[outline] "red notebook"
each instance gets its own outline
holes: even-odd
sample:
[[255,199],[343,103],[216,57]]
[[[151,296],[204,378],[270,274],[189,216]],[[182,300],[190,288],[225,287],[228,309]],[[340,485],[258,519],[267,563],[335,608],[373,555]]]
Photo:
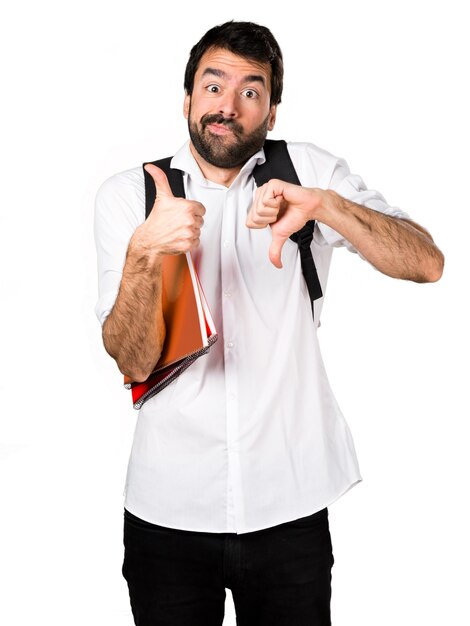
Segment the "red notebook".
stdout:
[[217,339],[217,334],[190,252],[183,254],[164,256],[162,264],[162,307],[166,330],[166,336],[161,356],[153,371],[145,382],[134,382],[128,376],[124,376],[124,386],[131,390],[134,409],[140,409],[144,402],[159,392],[178,376],[198,358],[209,351],[210,347]]

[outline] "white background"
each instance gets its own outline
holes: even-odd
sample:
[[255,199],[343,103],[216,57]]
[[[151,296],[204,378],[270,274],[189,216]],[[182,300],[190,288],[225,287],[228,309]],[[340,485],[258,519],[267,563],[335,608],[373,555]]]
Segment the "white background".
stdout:
[[[47,0],[21,3],[1,13],[0,42],[2,59],[1,170],[1,307],[0,554],[1,622],[6,625],[132,626],[127,584],[121,574],[123,486],[136,418],[117,366],[102,348],[99,324],[93,312],[97,297],[96,262],[92,226],[94,196],[99,185],[111,174],[174,153],[188,136],[182,113],[184,69],[191,46],[212,26],[230,19],[250,20],[269,26],[284,50],[285,90],[272,138],[312,142],[347,160],[351,170],[429,230],[446,256],[445,274],[439,283],[422,285],[389,279],[344,249],[335,251],[319,337],[330,380],[352,432],[364,481],[329,507],[334,556],[331,617],[335,626],[468,625],[470,618],[468,603],[469,522],[468,297],[468,172],[469,166],[468,27],[461,2],[364,1],[308,2],[308,9],[295,3],[241,2],[231,6],[205,1],[188,5],[140,0],[72,3]],[[225,626],[236,624],[231,592],[227,591]]]

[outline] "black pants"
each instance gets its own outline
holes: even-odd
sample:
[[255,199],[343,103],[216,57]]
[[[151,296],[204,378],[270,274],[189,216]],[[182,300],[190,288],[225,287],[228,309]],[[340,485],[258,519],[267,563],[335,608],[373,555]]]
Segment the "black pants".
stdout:
[[146,522],[124,509],[124,558],[122,573],[128,584],[132,612],[136,626],[221,626],[224,620],[225,588],[229,588],[232,594],[238,626],[330,626],[331,571],[334,561],[328,518],[328,510],[325,508],[311,515],[265,529],[244,534],[199,532],[167,528]]

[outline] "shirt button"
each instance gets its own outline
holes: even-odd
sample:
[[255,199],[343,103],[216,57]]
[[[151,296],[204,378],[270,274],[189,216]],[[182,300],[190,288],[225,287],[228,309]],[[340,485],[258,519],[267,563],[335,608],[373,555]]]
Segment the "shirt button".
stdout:
[[228,290],[224,290],[224,294],[226,297],[230,297],[232,295],[230,291]]
[[225,248],[228,248],[230,244],[229,245],[229,240],[224,240],[223,244]]
[[234,345],[235,344],[231,341],[228,341],[230,342],[226,342],[228,343],[226,344],[228,348],[232,348]]

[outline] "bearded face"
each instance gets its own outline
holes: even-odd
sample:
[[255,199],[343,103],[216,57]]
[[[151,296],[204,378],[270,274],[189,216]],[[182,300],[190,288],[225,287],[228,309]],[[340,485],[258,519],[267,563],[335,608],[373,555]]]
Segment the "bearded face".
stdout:
[[239,56],[225,49],[211,48],[204,53],[195,74],[192,93],[185,96],[184,113],[188,121],[189,134],[193,148],[206,162],[214,167],[228,169],[239,169],[249,158],[263,147],[268,131],[274,127],[277,106],[270,103],[271,69],[269,64]]
[[206,114],[198,121],[192,118],[191,104],[189,108],[188,126],[190,138],[197,152],[211,165],[222,168],[234,168],[242,165],[254,154],[263,147],[268,131],[270,115],[268,114],[259,126],[249,133],[245,133],[243,127],[235,120],[225,117],[221,114]]

